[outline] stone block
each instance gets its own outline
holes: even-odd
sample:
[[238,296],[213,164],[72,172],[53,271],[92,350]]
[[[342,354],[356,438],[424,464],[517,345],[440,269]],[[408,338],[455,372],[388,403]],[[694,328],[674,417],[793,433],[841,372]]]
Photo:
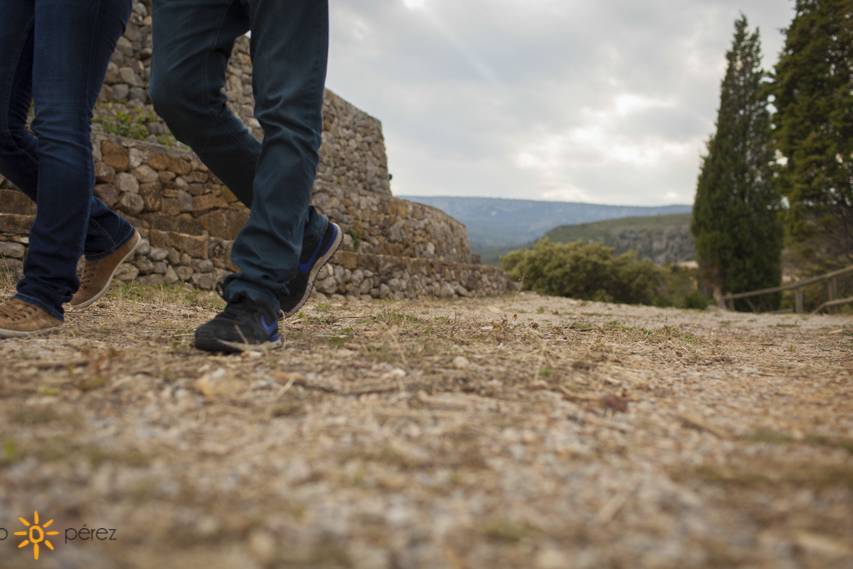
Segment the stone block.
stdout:
[[154,264],[150,258],[144,257],[137,257],[133,263],[137,268],[141,274],[148,274],[153,272],[154,268]]
[[169,254],[169,249],[162,247],[156,247],[151,249],[149,254],[149,258],[154,261],[162,261],[168,258]]
[[146,155],[142,150],[138,148],[129,148],[129,168],[136,169],[145,162]]
[[245,208],[233,209],[220,209],[209,212],[196,218],[201,225],[209,232],[211,236],[223,239],[233,240],[245,225],[248,219],[249,213]]
[[159,182],[159,177],[158,173],[149,166],[144,164],[134,169],[134,174],[138,181],[143,184],[147,184]]
[[171,266],[172,265],[168,266],[164,275],[164,279],[166,283],[171,284],[177,283],[180,279],[175,269]]
[[116,272],[114,277],[120,281],[125,282],[133,281],[138,277],[139,273],[138,268],[133,265],[128,263],[123,263],[125,264],[120,265]]
[[179,200],[175,198],[163,198],[161,204],[161,211],[163,215],[170,217],[179,215],[183,211],[181,204]]
[[358,268],[359,260],[359,255],[351,252],[345,251],[340,251],[334,256],[335,263],[347,269],[354,270]]
[[164,231],[152,230],[150,238],[153,246],[166,248],[173,247],[180,251],[189,255],[195,259],[208,259],[208,238],[205,236],[196,236]]
[[136,215],[142,212],[145,207],[145,202],[140,194],[130,193],[126,193],[121,196],[118,204],[120,209],[132,215]]
[[216,278],[214,274],[209,273],[207,274],[194,274],[191,279],[194,285],[203,290],[214,290],[216,283]]
[[165,282],[164,276],[159,274],[153,274],[144,276],[138,278],[138,282],[143,285],[152,286],[156,286],[163,285]]
[[155,170],[160,171],[168,171],[180,176],[190,173],[192,168],[189,158],[185,158],[165,152],[151,154],[148,159],[147,164]]
[[99,184],[94,187],[95,195],[100,199],[109,207],[115,207],[119,200],[119,193],[113,185],[109,184]]
[[152,228],[163,231],[167,231],[192,235],[203,235],[205,232],[205,228],[199,221],[188,214],[172,215],[173,216],[154,214],[146,215],[146,219],[150,222]]
[[0,257],[19,259],[23,259],[27,250],[22,244],[11,242],[0,241]]
[[129,167],[129,152],[127,148],[109,139],[104,139],[100,145],[102,161],[113,168],[118,171],[126,171]]
[[177,199],[181,212],[192,212],[196,209],[195,206],[195,200],[191,194],[187,191],[179,190],[177,194]]
[[139,195],[142,195],[145,206],[145,211],[154,212],[160,212],[162,209],[162,195],[158,192],[144,192]]
[[21,191],[14,189],[4,189],[0,191],[0,210],[6,213],[19,214],[24,214],[26,215],[35,213],[35,205],[29,197]]
[[226,208],[229,204],[222,197],[212,194],[205,194],[192,197],[192,210],[196,212],[205,212],[205,211],[217,208]]
[[94,170],[96,182],[105,183],[113,183],[116,174],[115,169],[104,162],[100,161],[96,161]]
[[118,190],[123,193],[131,193],[135,194],[139,192],[139,182],[132,174],[123,172],[116,175],[115,180],[115,185]]
[[0,213],[0,234],[4,233],[6,234],[15,235],[28,234],[35,217],[34,215],[25,215],[6,213]]

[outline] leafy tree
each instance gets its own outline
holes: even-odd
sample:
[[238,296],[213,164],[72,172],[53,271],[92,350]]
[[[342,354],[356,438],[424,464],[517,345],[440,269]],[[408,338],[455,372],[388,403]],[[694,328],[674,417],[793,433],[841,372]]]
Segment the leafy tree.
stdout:
[[778,111],[774,119],[777,145],[783,156],[779,179],[789,205],[785,218],[790,248],[801,263],[807,261],[811,272],[821,272],[853,262],[853,79],[853,0],[797,0],[793,22],[786,31],[786,42],[775,71],[774,104]]
[[[736,21],[733,46],[727,54],[728,66],[722,85],[716,132],[709,141],[699,177],[691,229],[695,237],[703,287],[719,298],[721,294],[749,291],[779,285],[781,278],[781,255],[783,244],[783,227],[780,219],[781,199],[774,177],[773,164],[775,160],[768,97],[767,75],[761,66],[760,36],[758,30],[750,32],[747,18],[743,16]],[[760,298],[761,306],[745,304],[740,309],[776,307],[779,301],[779,295]]]

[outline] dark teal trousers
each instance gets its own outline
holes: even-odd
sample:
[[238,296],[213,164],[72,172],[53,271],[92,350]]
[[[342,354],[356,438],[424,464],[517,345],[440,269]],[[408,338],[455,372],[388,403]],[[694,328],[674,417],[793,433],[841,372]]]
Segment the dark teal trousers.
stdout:
[[[317,170],[323,123],[322,110],[328,55],[329,31],[329,0],[153,0],[154,49],[150,90],[154,106],[178,139],[192,147],[204,163],[251,209],[250,219],[233,244],[232,261],[240,271],[226,279],[223,289],[226,301],[244,296],[267,305],[276,314],[279,309],[279,299],[288,293],[287,283],[296,273],[304,239],[320,239],[329,221],[310,207],[310,197]],[[255,115],[263,128],[263,141],[258,141],[228,108],[223,90],[228,59],[235,40],[250,31]]]
[[[0,0],[0,173],[37,204],[37,214],[29,236],[29,247],[24,266],[24,276],[17,286],[17,298],[41,307],[57,318],[63,319],[63,303],[69,301],[79,285],[76,269],[82,253],[91,260],[111,254],[133,235],[134,228],[94,196],[94,169],[90,138],[92,114],[110,58],[117,41],[123,32],[131,10],[131,0]],[[33,124],[28,128],[28,113],[34,103]]]

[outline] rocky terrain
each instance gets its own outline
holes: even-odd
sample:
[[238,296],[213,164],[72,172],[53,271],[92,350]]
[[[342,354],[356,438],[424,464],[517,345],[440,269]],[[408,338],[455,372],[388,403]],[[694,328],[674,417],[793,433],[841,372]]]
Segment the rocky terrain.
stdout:
[[[17,516],[55,518],[55,548],[34,565],[30,549],[16,550],[17,536],[0,541],[2,567],[121,568],[523,568],[527,569],[672,567],[844,568],[853,565],[853,324],[850,316],[767,316],[618,306],[518,294],[494,298],[402,301],[319,296],[286,325],[284,350],[233,357],[207,356],[190,349],[192,330],[220,306],[215,296],[187,287],[123,285],[85,314],[69,314],[65,329],[47,338],[0,341],[0,528],[19,531]],[[115,530],[114,539],[75,539],[83,528]],[[8,279],[0,292],[12,292]]]

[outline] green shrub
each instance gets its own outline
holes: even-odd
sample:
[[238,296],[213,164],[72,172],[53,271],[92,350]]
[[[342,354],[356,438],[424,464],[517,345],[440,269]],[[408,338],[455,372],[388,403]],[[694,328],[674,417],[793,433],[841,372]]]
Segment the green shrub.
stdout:
[[584,242],[554,243],[544,238],[529,249],[513,251],[501,259],[502,266],[509,275],[522,283],[523,288],[547,295],[567,297],[597,301],[704,309],[709,303],[696,289],[694,276],[686,270],[678,268],[666,269],[650,261],[638,259],[635,253],[615,255],[613,249],[600,243]]
[[[126,106],[107,103],[99,106],[97,113],[93,118],[93,123],[100,126],[103,131],[109,134],[137,140],[147,140],[150,135],[149,125],[159,123],[160,120],[155,113],[141,106]],[[156,141],[165,146],[175,146],[177,140],[169,133],[155,136]]]
[[700,292],[697,285],[698,275],[696,269],[688,269],[677,265],[673,265],[666,269],[666,286],[661,296],[660,305],[682,308],[704,310],[711,304],[711,300]]
[[145,140],[149,134],[146,124],[147,117],[139,114],[123,111],[116,111],[112,113],[99,115],[95,117],[93,122],[101,126],[106,133],[133,139],[138,140]]

